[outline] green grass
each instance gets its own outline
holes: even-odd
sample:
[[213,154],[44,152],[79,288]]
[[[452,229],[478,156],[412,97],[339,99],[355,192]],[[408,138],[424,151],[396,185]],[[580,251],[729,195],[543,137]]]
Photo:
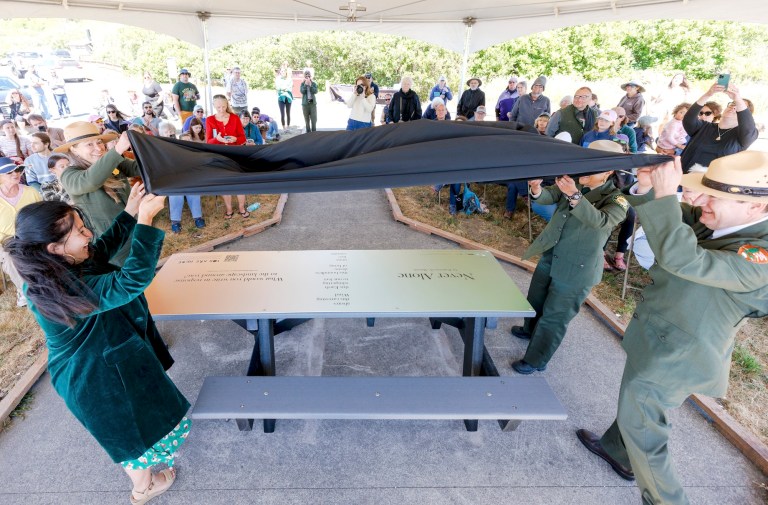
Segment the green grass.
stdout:
[[734,349],[732,357],[733,363],[741,369],[742,373],[748,376],[756,376],[762,372],[762,366],[755,356],[754,356],[744,347],[737,344]]

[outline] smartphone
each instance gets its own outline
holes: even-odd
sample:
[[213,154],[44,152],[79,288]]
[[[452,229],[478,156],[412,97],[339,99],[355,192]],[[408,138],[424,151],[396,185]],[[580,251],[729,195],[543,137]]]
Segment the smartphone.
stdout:
[[730,73],[722,73],[717,76],[717,84],[722,86],[727,89],[729,84],[730,77]]

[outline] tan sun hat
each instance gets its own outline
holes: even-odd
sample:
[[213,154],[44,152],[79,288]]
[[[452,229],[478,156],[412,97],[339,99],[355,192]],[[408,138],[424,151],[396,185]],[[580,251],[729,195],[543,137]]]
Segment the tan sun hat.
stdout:
[[611,140],[602,139],[594,141],[589,144],[588,149],[592,149],[599,150],[621,154],[624,154],[624,150],[620,144]]
[[705,173],[689,173],[682,176],[682,186],[711,196],[749,202],[768,203],[768,153],[757,151],[746,151],[714,159]]
[[54,149],[54,152],[65,153],[69,151],[70,147],[87,139],[95,138],[103,140],[106,143],[119,137],[116,132],[108,130],[101,134],[98,126],[92,123],[84,121],[77,121],[66,126],[63,131],[66,142]]

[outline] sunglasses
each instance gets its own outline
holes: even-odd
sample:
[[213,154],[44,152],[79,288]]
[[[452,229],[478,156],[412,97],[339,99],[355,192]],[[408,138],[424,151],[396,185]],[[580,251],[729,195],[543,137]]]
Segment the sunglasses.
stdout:
[[700,116],[706,116],[708,117],[713,115],[713,112],[711,111],[701,111],[697,114]]
[[110,114],[115,114],[118,112],[115,110],[108,110],[107,113]]
[[23,166],[19,166],[6,173],[11,174],[15,174],[20,173],[24,171],[24,167]]

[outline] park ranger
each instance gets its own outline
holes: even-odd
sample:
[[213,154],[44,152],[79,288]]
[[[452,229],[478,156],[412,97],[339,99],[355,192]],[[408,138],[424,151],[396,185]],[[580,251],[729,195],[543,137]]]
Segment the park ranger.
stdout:
[[[644,290],[622,341],[627,357],[620,389],[617,418],[602,437],[583,429],[577,431],[578,438],[590,451],[607,461],[620,476],[628,480],[636,478],[644,504],[689,504],[675,471],[667,448],[670,426],[666,411],[681,405],[692,392],[721,398],[726,392],[735,334],[746,317],[756,318],[768,316],[768,153],[748,151],[715,159],[705,173],[683,174],[678,162],[638,170],[638,183],[627,197],[636,209],[656,259],[649,272],[652,279]],[[678,203],[675,193],[680,184],[703,194],[694,201],[695,207]]]
[[[558,205],[548,225],[526,251],[524,259],[537,255],[541,257],[531,281],[527,299],[536,312],[536,317],[525,319],[524,326],[514,326],[511,330],[513,335],[530,341],[524,357],[512,363],[512,367],[519,373],[527,375],[544,369],[564,338],[569,322],[577,313],[593,286],[601,281],[603,270],[603,247],[614,228],[625,219],[629,203],[611,180],[612,171],[579,177],[579,186],[568,176],[559,177],[553,187],[541,188],[541,180],[530,180],[530,194],[532,199],[543,205],[554,204]],[[589,148],[618,153],[624,152],[620,144],[609,140],[599,140],[590,144]]]

